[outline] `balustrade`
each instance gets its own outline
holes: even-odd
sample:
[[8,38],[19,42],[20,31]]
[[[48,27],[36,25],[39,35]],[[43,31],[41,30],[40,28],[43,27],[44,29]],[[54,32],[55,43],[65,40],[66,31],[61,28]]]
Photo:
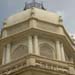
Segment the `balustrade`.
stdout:
[[[30,55],[25,56],[17,60],[11,62],[5,65],[1,65],[0,68],[0,75],[10,75],[10,74],[19,70],[31,65],[32,66],[39,67],[43,69],[47,69],[51,71],[54,71],[63,73],[70,74],[71,73],[70,70],[70,66],[72,68],[71,71],[73,69],[74,71],[73,67],[74,69],[74,65],[69,63],[59,61],[45,58],[40,56],[30,54]],[[30,62],[30,65],[26,62],[29,62],[27,60],[31,59],[29,58],[33,58],[35,60],[34,63]],[[35,65],[32,64],[36,63],[35,64]]]

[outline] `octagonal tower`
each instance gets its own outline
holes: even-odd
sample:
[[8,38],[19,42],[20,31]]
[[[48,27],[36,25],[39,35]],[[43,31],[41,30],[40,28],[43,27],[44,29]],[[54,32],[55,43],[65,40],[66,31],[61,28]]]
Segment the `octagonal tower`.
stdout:
[[23,11],[11,16],[6,20],[5,20],[3,29],[2,30],[0,41],[0,50],[1,56],[0,54],[2,64],[0,68],[0,74],[13,75],[48,75],[66,75],[71,74],[71,75],[75,74],[75,64],[74,66],[75,59],[74,61],[75,53],[75,45],[74,43],[66,31],[63,25],[63,21],[61,17],[61,16],[54,12],[50,12],[46,10],[45,9],[43,5],[43,4],[33,1],[32,3],[26,3],[26,5]]

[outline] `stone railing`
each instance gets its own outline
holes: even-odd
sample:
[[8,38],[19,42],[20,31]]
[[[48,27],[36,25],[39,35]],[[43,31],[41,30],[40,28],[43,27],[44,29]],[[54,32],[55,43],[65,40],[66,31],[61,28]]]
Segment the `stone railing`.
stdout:
[[26,57],[23,57],[23,58],[13,61],[12,62],[5,65],[1,65],[0,68],[0,75],[12,75],[10,74],[16,71],[25,67],[26,67]]
[[68,63],[60,61],[50,59],[42,57],[36,57],[36,65],[42,68],[48,69],[53,71],[62,72],[60,73],[70,74],[74,75],[75,74],[74,70],[75,72],[74,65],[75,64],[69,63]]
[[26,56],[25,56],[17,60],[13,61],[12,62],[5,65],[1,65],[0,68],[0,75],[11,75],[11,73],[15,72],[26,67],[31,65],[34,66],[39,67],[45,69],[49,69],[47,70],[54,71],[64,73],[66,73],[66,75],[69,74],[74,75],[75,73],[74,72],[75,68],[74,70],[74,65],[72,64],[59,61],[50,59],[44,57],[33,55],[28,55]]
[[49,69],[50,70],[59,72],[67,74],[75,75],[75,65],[73,63],[69,63],[56,60],[50,59],[49,59],[45,57],[36,56],[36,65],[42,68]]

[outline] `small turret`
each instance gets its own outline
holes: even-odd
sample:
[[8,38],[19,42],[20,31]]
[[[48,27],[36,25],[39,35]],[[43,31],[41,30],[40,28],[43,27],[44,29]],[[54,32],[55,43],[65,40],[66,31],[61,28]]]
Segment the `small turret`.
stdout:
[[25,5],[24,10],[29,9],[33,7],[39,8],[45,10],[44,5],[43,7],[43,3],[39,3],[34,0],[30,3],[25,2]]

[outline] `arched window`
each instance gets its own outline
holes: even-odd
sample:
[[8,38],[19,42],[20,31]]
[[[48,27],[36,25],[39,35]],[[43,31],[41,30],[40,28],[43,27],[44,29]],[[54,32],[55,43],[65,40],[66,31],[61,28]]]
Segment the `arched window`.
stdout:
[[28,47],[23,45],[20,45],[13,51],[12,56],[12,60],[19,58],[27,54],[28,54]]
[[52,47],[48,44],[44,43],[46,44],[41,44],[40,47],[40,55],[43,56],[53,59],[54,56],[52,55],[54,55],[53,52],[54,51]]

